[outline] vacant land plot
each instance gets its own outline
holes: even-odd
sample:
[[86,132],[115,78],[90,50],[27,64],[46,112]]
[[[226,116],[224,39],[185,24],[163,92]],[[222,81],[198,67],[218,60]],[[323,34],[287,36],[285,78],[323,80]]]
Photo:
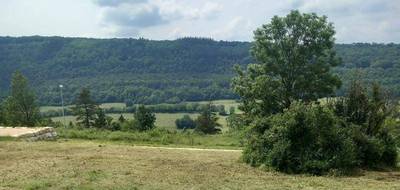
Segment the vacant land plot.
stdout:
[[367,172],[360,176],[346,177],[318,177],[298,175],[289,175],[262,171],[261,169],[250,167],[238,161],[241,154],[240,151],[168,149],[160,148],[137,147],[128,145],[100,144],[88,141],[48,142],[40,142],[32,143],[9,141],[2,141],[0,145],[0,189],[400,189],[400,172]]

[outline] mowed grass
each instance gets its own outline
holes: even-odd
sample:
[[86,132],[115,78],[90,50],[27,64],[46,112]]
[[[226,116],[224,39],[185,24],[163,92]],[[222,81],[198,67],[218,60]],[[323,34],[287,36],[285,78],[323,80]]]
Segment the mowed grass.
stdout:
[[5,141],[0,143],[0,188],[9,190],[18,189],[110,189],[217,189],[350,189],[370,190],[400,189],[400,172],[393,171],[389,172],[362,172],[360,176],[342,177],[332,177],[326,176],[320,177],[301,175],[290,175],[265,171],[259,168],[253,168],[239,161],[241,155],[240,151],[167,149],[163,148],[154,148],[104,143],[100,144],[93,141],[69,141],[47,142],[33,142]]

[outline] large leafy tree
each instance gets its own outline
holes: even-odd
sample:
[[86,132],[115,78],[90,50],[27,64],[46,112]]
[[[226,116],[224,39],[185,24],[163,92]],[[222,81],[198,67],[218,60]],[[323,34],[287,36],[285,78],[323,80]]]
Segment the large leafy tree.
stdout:
[[98,106],[92,99],[90,94],[90,90],[83,88],[77,98],[73,110],[74,113],[77,117],[78,124],[84,127],[89,128],[94,126],[94,122],[96,118],[96,111],[98,107]]
[[330,72],[330,68],[340,64],[340,60],[336,55],[334,48],[334,36],[335,32],[332,24],[327,22],[326,16],[320,17],[315,14],[302,14],[297,11],[293,11],[285,17],[273,17],[271,23],[263,25],[255,31],[254,41],[251,53],[257,64],[249,64],[247,71],[243,71],[237,68],[238,76],[234,78],[233,83],[234,90],[242,97],[244,103],[242,108],[246,113],[255,114],[268,115],[274,113],[281,112],[284,108],[288,108],[294,100],[312,101],[324,96],[331,95],[341,84],[339,78]]
[[18,71],[13,74],[11,84],[11,93],[9,97],[5,100],[4,107],[4,111],[5,115],[6,123],[13,126],[35,126],[40,120],[39,108],[36,102],[36,98],[34,92],[30,88],[28,84],[28,80]]

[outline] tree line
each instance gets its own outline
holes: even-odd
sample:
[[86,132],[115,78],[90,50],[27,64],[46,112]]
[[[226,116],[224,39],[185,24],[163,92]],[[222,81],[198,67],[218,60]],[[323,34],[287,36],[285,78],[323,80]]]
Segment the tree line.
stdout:
[[[158,113],[198,113],[202,111],[207,105],[206,103],[188,102],[181,102],[183,103],[171,104],[164,104],[146,105],[146,107],[153,112]],[[102,108],[105,113],[108,114],[134,113],[138,107],[138,104],[133,105],[131,104],[127,104],[126,107],[118,107]],[[53,109],[51,110],[41,111],[40,115],[45,118],[58,117],[62,116],[63,114],[59,109]],[[216,112],[220,115],[227,115],[224,105],[218,105],[212,104],[210,109],[214,112]],[[67,108],[63,111],[66,116],[75,114],[72,109]]]
[[[61,127],[77,128],[92,128],[115,131],[120,130],[127,131],[131,130],[140,131],[154,130],[156,118],[153,110],[156,108],[142,105],[135,106],[133,119],[125,119],[122,114],[117,121],[113,121],[112,117],[106,115],[106,111],[98,106],[100,105],[93,100],[89,89],[83,88],[75,99],[74,104],[70,111],[76,118],[76,125],[72,122],[67,125],[61,125]],[[56,126],[57,124],[48,119],[44,118],[39,109],[34,91],[30,87],[27,78],[19,72],[15,72],[12,77],[11,87],[11,93],[0,105],[0,125],[13,126],[26,126],[30,127],[39,126]],[[177,120],[176,123],[178,129],[195,129],[195,131],[207,134],[214,134],[220,131],[220,124],[217,122],[218,118],[215,113],[215,110],[225,114],[225,108],[220,106],[215,106],[210,103],[206,105],[192,104],[188,107],[201,113],[195,121],[186,115],[182,118]],[[187,108],[187,104],[180,107]]]
[[[98,39],[47,37],[0,37],[0,97],[6,97],[9,92],[9,84],[12,73],[19,69],[31,82],[38,97],[38,103],[42,105],[60,105],[59,91],[58,84],[65,84],[65,102],[71,105],[82,88],[86,87],[93,91],[93,99],[97,102],[120,102],[140,104],[178,103],[185,101],[197,101],[221,99],[234,99],[239,97],[230,89],[230,79],[235,75],[232,67],[236,64],[245,66],[255,61],[249,52],[253,43],[243,42],[228,42],[197,38],[186,38],[170,41],[157,41],[142,39]],[[356,72],[361,73],[367,82],[378,81],[387,89],[393,89],[393,94],[399,97],[400,93],[398,80],[400,76],[399,58],[400,44],[359,44],[337,44],[333,46],[336,52],[342,59],[342,64],[332,69],[332,72],[339,74],[344,87],[337,91],[341,96],[350,85],[352,75]]]

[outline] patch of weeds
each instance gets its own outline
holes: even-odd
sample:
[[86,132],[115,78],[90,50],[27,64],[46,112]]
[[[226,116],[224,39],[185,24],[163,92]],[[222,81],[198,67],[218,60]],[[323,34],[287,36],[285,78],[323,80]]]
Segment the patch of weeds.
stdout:
[[44,181],[34,181],[30,183],[25,186],[24,189],[31,190],[39,190],[48,189],[52,186],[51,183]]
[[93,170],[91,171],[90,171],[87,173],[88,177],[88,181],[92,182],[96,181],[100,178],[105,176],[104,172],[100,170]]

